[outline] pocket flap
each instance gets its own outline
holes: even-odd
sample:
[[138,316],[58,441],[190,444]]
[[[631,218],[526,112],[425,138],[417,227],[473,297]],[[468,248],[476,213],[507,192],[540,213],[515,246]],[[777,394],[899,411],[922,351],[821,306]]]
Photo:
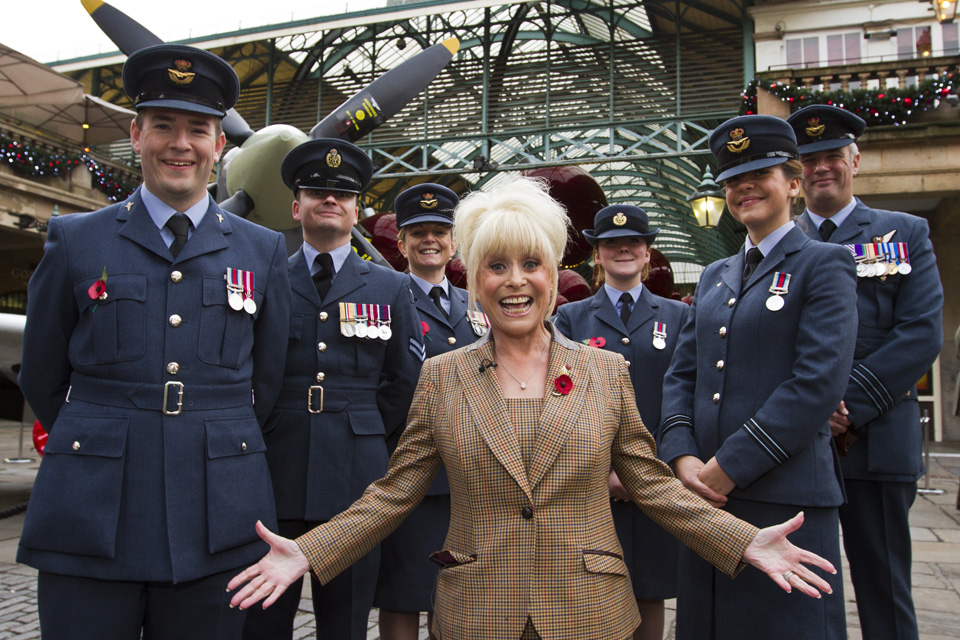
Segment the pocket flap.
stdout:
[[598,573],[622,575],[628,575],[628,570],[621,556],[612,552],[593,550],[582,550],[586,570],[592,573]]
[[477,554],[467,554],[451,550],[443,550],[435,552],[429,556],[430,560],[435,564],[443,568],[468,564],[475,562],[477,558]]
[[119,458],[124,455],[125,443],[129,422],[129,418],[108,418],[96,416],[87,416],[71,415],[63,417],[56,421],[44,449],[44,453],[95,456],[110,458]]
[[107,297],[103,300],[90,298],[88,290],[100,278],[100,274],[80,280],[74,284],[74,293],[81,313],[89,307],[95,304],[108,304],[114,300],[127,299],[142,302],[146,300],[146,276],[142,274],[116,274],[112,275],[108,274],[105,286]]
[[376,411],[369,410],[367,411],[355,411],[349,412],[348,416],[352,430],[355,435],[385,435],[385,428],[380,413]]
[[208,458],[212,459],[231,456],[246,455],[265,451],[266,447],[264,443],[259,425],[254,418],[232,419],[227,418],[223,419],[211,419],[205,420],[205,424]]
[[[204,276],[203,281],[202,303],[204,306],[217,305],[228,305],[226,282],[225,276],[218,277],[210,277]],[[255,278],[254,289],[254,300],[259,307],[263,296],[261,289],[257,288]]]

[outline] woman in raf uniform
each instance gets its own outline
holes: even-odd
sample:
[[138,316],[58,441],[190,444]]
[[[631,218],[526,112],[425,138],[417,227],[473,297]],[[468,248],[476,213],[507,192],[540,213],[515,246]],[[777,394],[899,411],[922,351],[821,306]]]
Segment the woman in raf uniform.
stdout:
[[[640,415],[655,438],[660,418],[662,384],[689,308],[686,304],[654,295],[642,283],[649,275],[650,249],[660,229],[650,229],[647,213],[642,208],[626,205],[613,205],[600,210],[595,216],[594,229],[583,230],[583,234],[594,248],[598,290],[594,297],[560,306],[555,322],[558,330],[575,341],[622,354],[627,361]],[[629,571],[642,622],[634,634],[634,640],[659,640],[663,637],[664,617],[664,599],[676,597],[679,542],[632,503],[615,472],[611,470],[608,479],[615,526]]]
[[[484,314],[468,312],[468,291],[453,286],[445,276],[446,266],[457,250],[453,238],[453,212],[460,199],[452,190],[438,184],[424,183],[407,189],[397,197],[394,206],[399,232],[398,247],[409,263],[410,286],[420,318],[427,358],[473,343],[488,330]],[[441,468],[424,499],[411,515],[381,546],[381,565],[374,605],[380,608],[379,625],[382,640],[416,640],[419,636],[419,612],[428,611],[432,619],[434,586],[439,568],[429,560],[430,554],[442,548],[450,517],[450,489],[445,469]]]
[[[791,218],[791,202],[799,193],[801,171],[794,132],[783,120],[768,116],[743,116],[726,121],[711,134],[710,146],[719,163],[729,212],[748,228],[744,249],[705,268],[664,384],[659,453],[686,486],[716,506],[761,528],[802,509],[807,523],[791,540],[839,565],[838,508],[844,498],[828,420],[842,397],[850,371],[857,328],[855,261],[845,248],[811,241]],[[797,598],[768,588],[751,574],[731,583],[685,549],[681,549],[677,618],[677,639],[791,638],[827,640],[847,637],[840,575],[823,575],[838,595],[818,600]],[[795,585],[797,574],[788,570],[783,577]]]
[[492,326],[484,338],[464,348],[425,360],[405,431],[385,477],[371,485],[351,508],[294,541],[274,535],[258,522],[257,531],[272,547],[262,560],[233,579],[228,588],[241,588],[230,603],[245,609],[262,599],[268,608],[296,578],[311,570],[322,583],[331,579],[394,530],[422,499],[443,461],[451,487],[451,519],[443,549],[430,556],[440,565],[433,631],[444,640],[486,638],[539,640],[626,640],[640,621],[609,508],[608,473],[614,467],[630,495],[651,517],[728,574],[736,575],[746,562],[760,568],[781,588],[814,597],[830,586],[807,567],[806,562],[833,572],[830,563],[791,544],[786,537],[801,526],[803,515],[762,531],[715,508],[685,489],[654,453],[653,439],[643,427],[623,356],[572,342],[547,321],[557,297],[557,271],[567,239],[568,220],[562,208],[538,181],[522,178],[489,192],[474,192],[456,208],[457,239],[467,271],[471,298],[481,301]]

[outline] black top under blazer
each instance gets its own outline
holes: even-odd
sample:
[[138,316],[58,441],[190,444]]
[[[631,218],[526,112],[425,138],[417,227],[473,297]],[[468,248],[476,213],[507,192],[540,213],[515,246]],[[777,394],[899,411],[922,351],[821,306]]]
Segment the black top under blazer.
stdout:
[[[708,266],[701,276],[689,316],[664,383],[659,455],[668,463],[683,455],[693,455],[706,462],[713,456],[737,485],[730,497],[762,502],[829,507],[842,504],[843,494],[828,419],[839,404],[849,375],[856,336],[856,280],[853,256],[847,249],[813,242],[796,226],[766,255],[743,289],[744,251]],[[766,307],[771,282],[777,271],[792,275],[782,310],[772,311]]]
[[[257,538],[252,522],[275,523],[275,508],[260,429],[280,392],[290,308],[285,245],[280,235],[221,210],[211,199],[202,221],[175,260],[137,192],[125,201],[94,212],[64,216],[50,220],[44,256],[31,280],[20,385],[26,399],[50,434],[31,498],[17,560],[48,572],[110,580],[183,582],[255,562],[267,547]],[[224,276],[228,267],[254,272],[255,314],[229,308]],[[106,299],[91,299],[88,289],[106,269]],[[182,383],[182,413],[165,416],[162,403],[167,389],[167,411],[174,412]]]
[[[386,472],[388,457],[386,438],[403,429],[423,357],[420,326],[406,275],[365,261],[352,251],[338,271],[322,304],[301,248],[287,260],[292,297],[292,309],[281,396],[263,431],[280,520],[324,521],[348,507],[368,485]],[[390,305],[392,335],[388,340],[346,337],[341,334],[339,302]],[[313,410],[320,408],[317,398],[322,387],[323,401],[322,412],[308,413],[309,388],[314,387]]]
[[[912,270],[908,275],[896,274],[883,278],[867,277],[857,278],[857,305],[859,320],[853,369],[845,384],[843,398],[854,429],[860,437],[841,461],[844,478],[861,480],[914,481],[923,475],[922,438],[916,383],[929,369],[939,354],[943,341],[942,318],[943,292],[926,220],[905,213],[871,209],[858,200],[852,212],[830,237],[830,244],[864,244],[893,233],[888,242],[907,242]],[[819,231],[805,212],[801,218],[807,225],[807,234],[819,242]]]

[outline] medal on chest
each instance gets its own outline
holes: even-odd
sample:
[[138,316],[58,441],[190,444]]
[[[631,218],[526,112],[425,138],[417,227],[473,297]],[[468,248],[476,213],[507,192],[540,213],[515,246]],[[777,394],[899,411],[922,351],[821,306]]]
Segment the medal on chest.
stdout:
[[772,283],[768,290],[773,295],[766,300],[766,306],[768,310],[776,312],[784,308],[785,302],[782,296],[788,293],[791,274],[780,272],[775,272],[773,276]]

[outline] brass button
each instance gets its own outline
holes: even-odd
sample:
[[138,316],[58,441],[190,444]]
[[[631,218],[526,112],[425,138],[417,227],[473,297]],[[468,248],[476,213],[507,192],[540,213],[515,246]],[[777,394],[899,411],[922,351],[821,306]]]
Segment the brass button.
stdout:
[[325,378],[325,374],[323,372],[319,372],[316,376],[316,380],[319,384],[319,382],[323,382]]
[[81,445],[80,445],[79,441],[74,441],[72,445],[72,449],[75,451],[77,451],[79,450]]
[[167,364],[166,369],[167,373],[172,374],[177,374],[180,369],[180,365],[176,362],[171,362]]
[[630,340],[628,337],[624,337],[621,341],[623,345],[628,345],[630,344]]
[[170,277],[171,281],[174,283],[179,283],[182,279],[182,274],[180,271],[174,270],[176,271],[171,272]]
[[523,518],[528,520],[533,517],[533,510],[530,506],[526,506],[521,510],[521,514]]
[[241,445],[241,449],[242,451],[246,451],[247,449],[247,444],[244,442],[242,442]]
[[720,336],[721,337],[725,337],[727,333],[727,331],[726,327],[721,327],[718,332]]
[[181,316],[177,315],[178,314],[174,314],[169,317],[169,324],[173,327],[179,327],[182,321]]
[[327,348],[327,346],[324,342],[320,342],[319,344],[318,342],[318,350],[321,352],[325,352]]
[[717,286],[718,288],[722,286],[722,284],[723,283],[719,282],[716,284],[716,288]]
[[321,322],[325,322],[328,318],[328,313],[324,311],[321,311],[319,315],[319,319]]
[[724,367],[725,364],[723,360],[718,360],[716,364],[716,367],[718,371],[722,371]]
[[448,344],[452,345],[456,344],[456,337],[452,336],[451,336],[447,338],[447,340]]
[[712,398],[713,402],[716,404],[718,404],[720,400],[720,395],[719,393],[715,393]]
[[736,298],[730,298],[728,301],[728,307],[733,307],[736,301]]

